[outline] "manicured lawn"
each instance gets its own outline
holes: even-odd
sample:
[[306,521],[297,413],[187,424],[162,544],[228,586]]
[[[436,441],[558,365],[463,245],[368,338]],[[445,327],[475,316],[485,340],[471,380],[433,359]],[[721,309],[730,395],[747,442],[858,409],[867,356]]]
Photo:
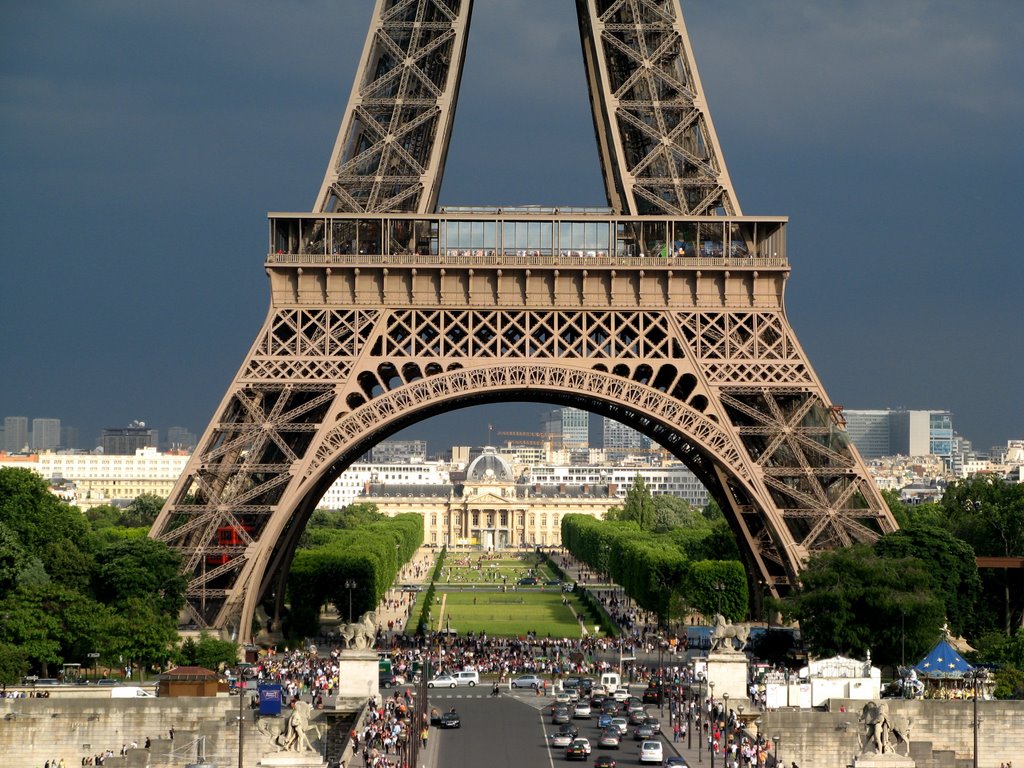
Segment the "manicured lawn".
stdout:
[[[546,582],[554,576],[533,552],[518,556],[486,559],[477,554],[452,553],[448,558],[438,581],[432,613],[432,630],[448,627],[462,635],[470,632],[509,637],[534,632],[539,636],[579,638],[581,634],[579,623],[563,599],[585,620],[588,633],[594,630],[592,621],[575,595],[562,593],[558,586],[517,586],[518,579],[534,574]],[[413,632],[421,614],[425,592],[421,592],[417,597],[407,631]],[[508,591],[490,591],[507,586]],[[442,599],[445,606],[443,618],[441,612]]]
[[438,581],[438,587],[468,585],[513,585],[521,578],[531,575],[531,569],[544,580],[554,578],[545,566],[538,567],[539,558],[534,554],[496,559],[483,559],[477,554],[452,553],[448,558]]
[[521,636],[531,631],[542,637],[580,637],[580,627],[569,608],[562,604],[563,595],[558,592],[522,591],[507,593],[479,592],[447,592],[444,624],[462,635],[470,631],[477,633],[484,632],[491,636]]

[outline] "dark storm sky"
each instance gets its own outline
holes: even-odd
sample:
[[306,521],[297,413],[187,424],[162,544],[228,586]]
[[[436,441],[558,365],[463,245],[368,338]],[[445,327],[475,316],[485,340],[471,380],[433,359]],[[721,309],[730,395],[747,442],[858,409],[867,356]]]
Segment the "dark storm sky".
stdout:
[[[0,416],[59,417],[90,441],[101,427],[142,419],[156,427],[204,428],[262,323],[268,301],[265,272],[266,212],[310,210],[333,145],[372,11],[372,0],[249,1],[219,0],[48,2],[0,1],[0,214],[4,260],[0,280]],[[1024,109],[1024,2],[781,0],[743,3],[688,0],[684,10],[712,114],[744,213],[791,216],[789,251],[793,270],[786,297],[790,320],[833,401],[849,408],[899,407],[951,409],[955,427],[982,448],[1024,435],[1021,248]],[[478,0],[441,203],[602,205],[604,201],[572,2],[568,0]],[[526,405],[436,418],[413,429],[437,450],[453,442],[483,442],[488,420],[499,428],[536,429]]]

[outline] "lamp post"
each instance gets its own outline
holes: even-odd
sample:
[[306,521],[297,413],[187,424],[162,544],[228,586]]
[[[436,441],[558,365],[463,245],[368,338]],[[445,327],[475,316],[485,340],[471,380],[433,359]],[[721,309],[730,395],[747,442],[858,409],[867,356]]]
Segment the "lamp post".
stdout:
[[[714,735],[714,731],[717,723],[714,719],[709,719],[709,745],[711,756],[711,768],[714,768],[715,764]],[[715,685],[713,681],[709,681],[708,685],[710,690],[709,705],[709,715],[713,712],[714,696],[714,689]]]
[[353,621],[352,606],[352,592],[357,586],[357,582],[353,579],[345,579],[344,586],[348,591],[349,604],[348,609],[348,621],[351,625]]
[[658,687],[659,712],[662,717],[664,714],[664,702],[665,692],[663,658],[664,642],[663,638],[658,637],[659,647]]
[[688,750],[692,750],[692,738],[694,725],[693,720],[693,707],[694,697],[695,697],[691,678],[691,684],[688,691],[687,722],[687,746]]
[[[742,718],[744,709],[744,705],[742,703],[737,706],[738,714],[738,726],[741,732],[740,735],[740,739],[742,742],[743,734],[743,722]],[[742,761],[742,752],[740,757]]]
[[724,714],[725,722],[722,741],[723,749],[723,763],[726,764],[724,756],[728,750],[729,740],[729,721],[730,717],[729,706],[729,696],[728,692],[723,693],[724,709]]
[[700,688],[696,711],[696,720],[695,727],[699,730],[698,737],[698,763],[702,763],[703,746],[702,719],[704,695],[705,678],[700,679]]
[[782,736],[777,735],[773,737],[774,755],[774,761],[776,768],[779,765],[778,760],[778,746]]
[[713,584],[713,588],[717,595],[717,613],[721,615],[721,607],[722,595],[726,589],[726,585],[721,581],[718,581]]
[[978,711],[979,685],[984,689],[984,683],[987,678],[987,671],[980,668],[976,668],[965,675],[972,685],[973,693],[973,767],[978,768],[979,764],[979,726]]

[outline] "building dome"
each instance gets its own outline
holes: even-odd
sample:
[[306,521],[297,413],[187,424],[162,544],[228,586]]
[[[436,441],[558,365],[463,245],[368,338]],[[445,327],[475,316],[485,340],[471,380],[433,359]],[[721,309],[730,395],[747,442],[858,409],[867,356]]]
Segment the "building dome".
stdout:
[[466,481],[482,483],[513,482],[514,476],[512,468],[504,459],[497,455],[494,449],[489,447],[484,449],[483,453],[471,462],[466,473]]

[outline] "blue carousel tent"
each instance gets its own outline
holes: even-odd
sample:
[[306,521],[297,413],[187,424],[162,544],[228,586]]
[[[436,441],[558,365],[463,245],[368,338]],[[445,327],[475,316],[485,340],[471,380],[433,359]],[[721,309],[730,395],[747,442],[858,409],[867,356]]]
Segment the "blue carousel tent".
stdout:
[[961,679],[974,668],[964,660],[960,654],[950,643],[947,636],[944,636],[922,660],[915,665],[914,669],[919,677],[924,679],[939,680]]

